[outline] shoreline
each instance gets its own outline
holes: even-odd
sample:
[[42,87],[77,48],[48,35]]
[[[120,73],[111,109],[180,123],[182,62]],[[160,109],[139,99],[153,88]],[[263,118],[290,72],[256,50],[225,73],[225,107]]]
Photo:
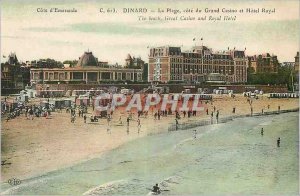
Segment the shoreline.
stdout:
[[[195,122],[190,122],[179,124],[178,123],[179,127],[177,130],[177,131],[189,129],[198,127],[203,126],[211,125],[216,124],[225,123],[230,121],[234,119],[241,118],[253,117],[262,116],[277,115],[285,113],[295,112],[299,112],[299,108],[296,108],[292,109],[276,111],[264,112],[263,114],[261,113],[257,113],[242,115],[233,115],[220,118],[218,122],[216,123],[212,123],[214,122],[208,119],[206,120],[202,120]],[[168,127],[168,131],[176,131],[176,126],[177,125],[173,124],[172,125]]]

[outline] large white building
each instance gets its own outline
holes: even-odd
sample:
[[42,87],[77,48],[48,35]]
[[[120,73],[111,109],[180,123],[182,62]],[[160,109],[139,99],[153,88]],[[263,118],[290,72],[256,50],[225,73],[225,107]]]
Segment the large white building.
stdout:
[[34,84],[43,83],[75,83],[98,84],[102,81],[142,81],[142,69],[131,69],[119,67],[107,66],[108,67],[99,66],[97,59],[93,56],[92,52],[85,52],[80,58],[76,66],[72,67],[62,68],[32,68],[30,72],[31,83],[36,83]]

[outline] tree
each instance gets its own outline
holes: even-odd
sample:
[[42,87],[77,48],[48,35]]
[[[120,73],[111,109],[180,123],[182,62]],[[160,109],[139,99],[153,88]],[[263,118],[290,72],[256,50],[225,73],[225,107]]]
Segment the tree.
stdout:
[[292,76],[294,81],[295,81],[295,75],[293,72],[293,68],[289,66],[279,66],[278,71],[278,73],[258,73],[254,74],[254,72],[253,68],[249,68],[247,71],[248,73],[248,84],[256,84],[269,85],[267,84],[274,85],[287,85],[288,89],[291,90],[292,90]]

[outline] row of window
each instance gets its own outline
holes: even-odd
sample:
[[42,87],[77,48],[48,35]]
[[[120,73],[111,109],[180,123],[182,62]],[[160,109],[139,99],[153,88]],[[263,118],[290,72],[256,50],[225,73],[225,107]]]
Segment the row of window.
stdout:
[[246,65],[246,61],[236,61],[236,65]]
[[[218,60],[212,59],[214,60],[209,60],[203,59],[205,60],[200,59],[196,58],[198,59],[187,59],[175,58],[171,58],[170,61],[172,63],[197,63],[214,64],[232,64],[233,66],[234,62],[234,61],[227,59],[222,60]],[[239,65],[246,65],[246,61],[237,61]]]
[[171,64],[171,69],[175,69],[173,68],[178,69],[201,69],[202,67],[204,68],[217,69],[221,68],[222,69],[234,69],[234,66],[218,65],[219,66],[207,65],[185,65]]
[[[56,72],[52,73],[45,72],[44,79],[47,80],[66,80],[70,77],[67,72],[61,73]],[[133,80],[135,79],[140,80],[142,77],[140,73],[115,73],[115,78],[118,80]],[[83,73],[81,72],[73,72],[73,79],[82,80],[84,79]],[[113,79],[113,75],[109,72],[102,72],[100,78],[103,79]],[[38,80],[43,78],[43,74],[41,72],[39,73],[32,73],[31,77],[35,80]],[[88,79],[93,78],[95,79],[93,80],[97,80],[97,73],[91,72],[92,73],[88,73]]]

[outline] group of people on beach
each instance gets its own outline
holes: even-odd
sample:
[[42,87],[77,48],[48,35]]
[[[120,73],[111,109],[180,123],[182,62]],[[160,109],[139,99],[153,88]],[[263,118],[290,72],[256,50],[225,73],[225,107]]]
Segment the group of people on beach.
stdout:
[[31,120],[33,120],[35,116],[36,117],[44,117],[48,118],[51,114],[51,112],[53,109],[48,105],[44,106],[38,105],[29,105],[19,104],[17,105],[11,105],[4,111],[6,112],[1,115],[6,115],[6,119],[7,123],[8,121],[16,118],[17,117],[21,116],[21,114],[25,114],[26,119]]

